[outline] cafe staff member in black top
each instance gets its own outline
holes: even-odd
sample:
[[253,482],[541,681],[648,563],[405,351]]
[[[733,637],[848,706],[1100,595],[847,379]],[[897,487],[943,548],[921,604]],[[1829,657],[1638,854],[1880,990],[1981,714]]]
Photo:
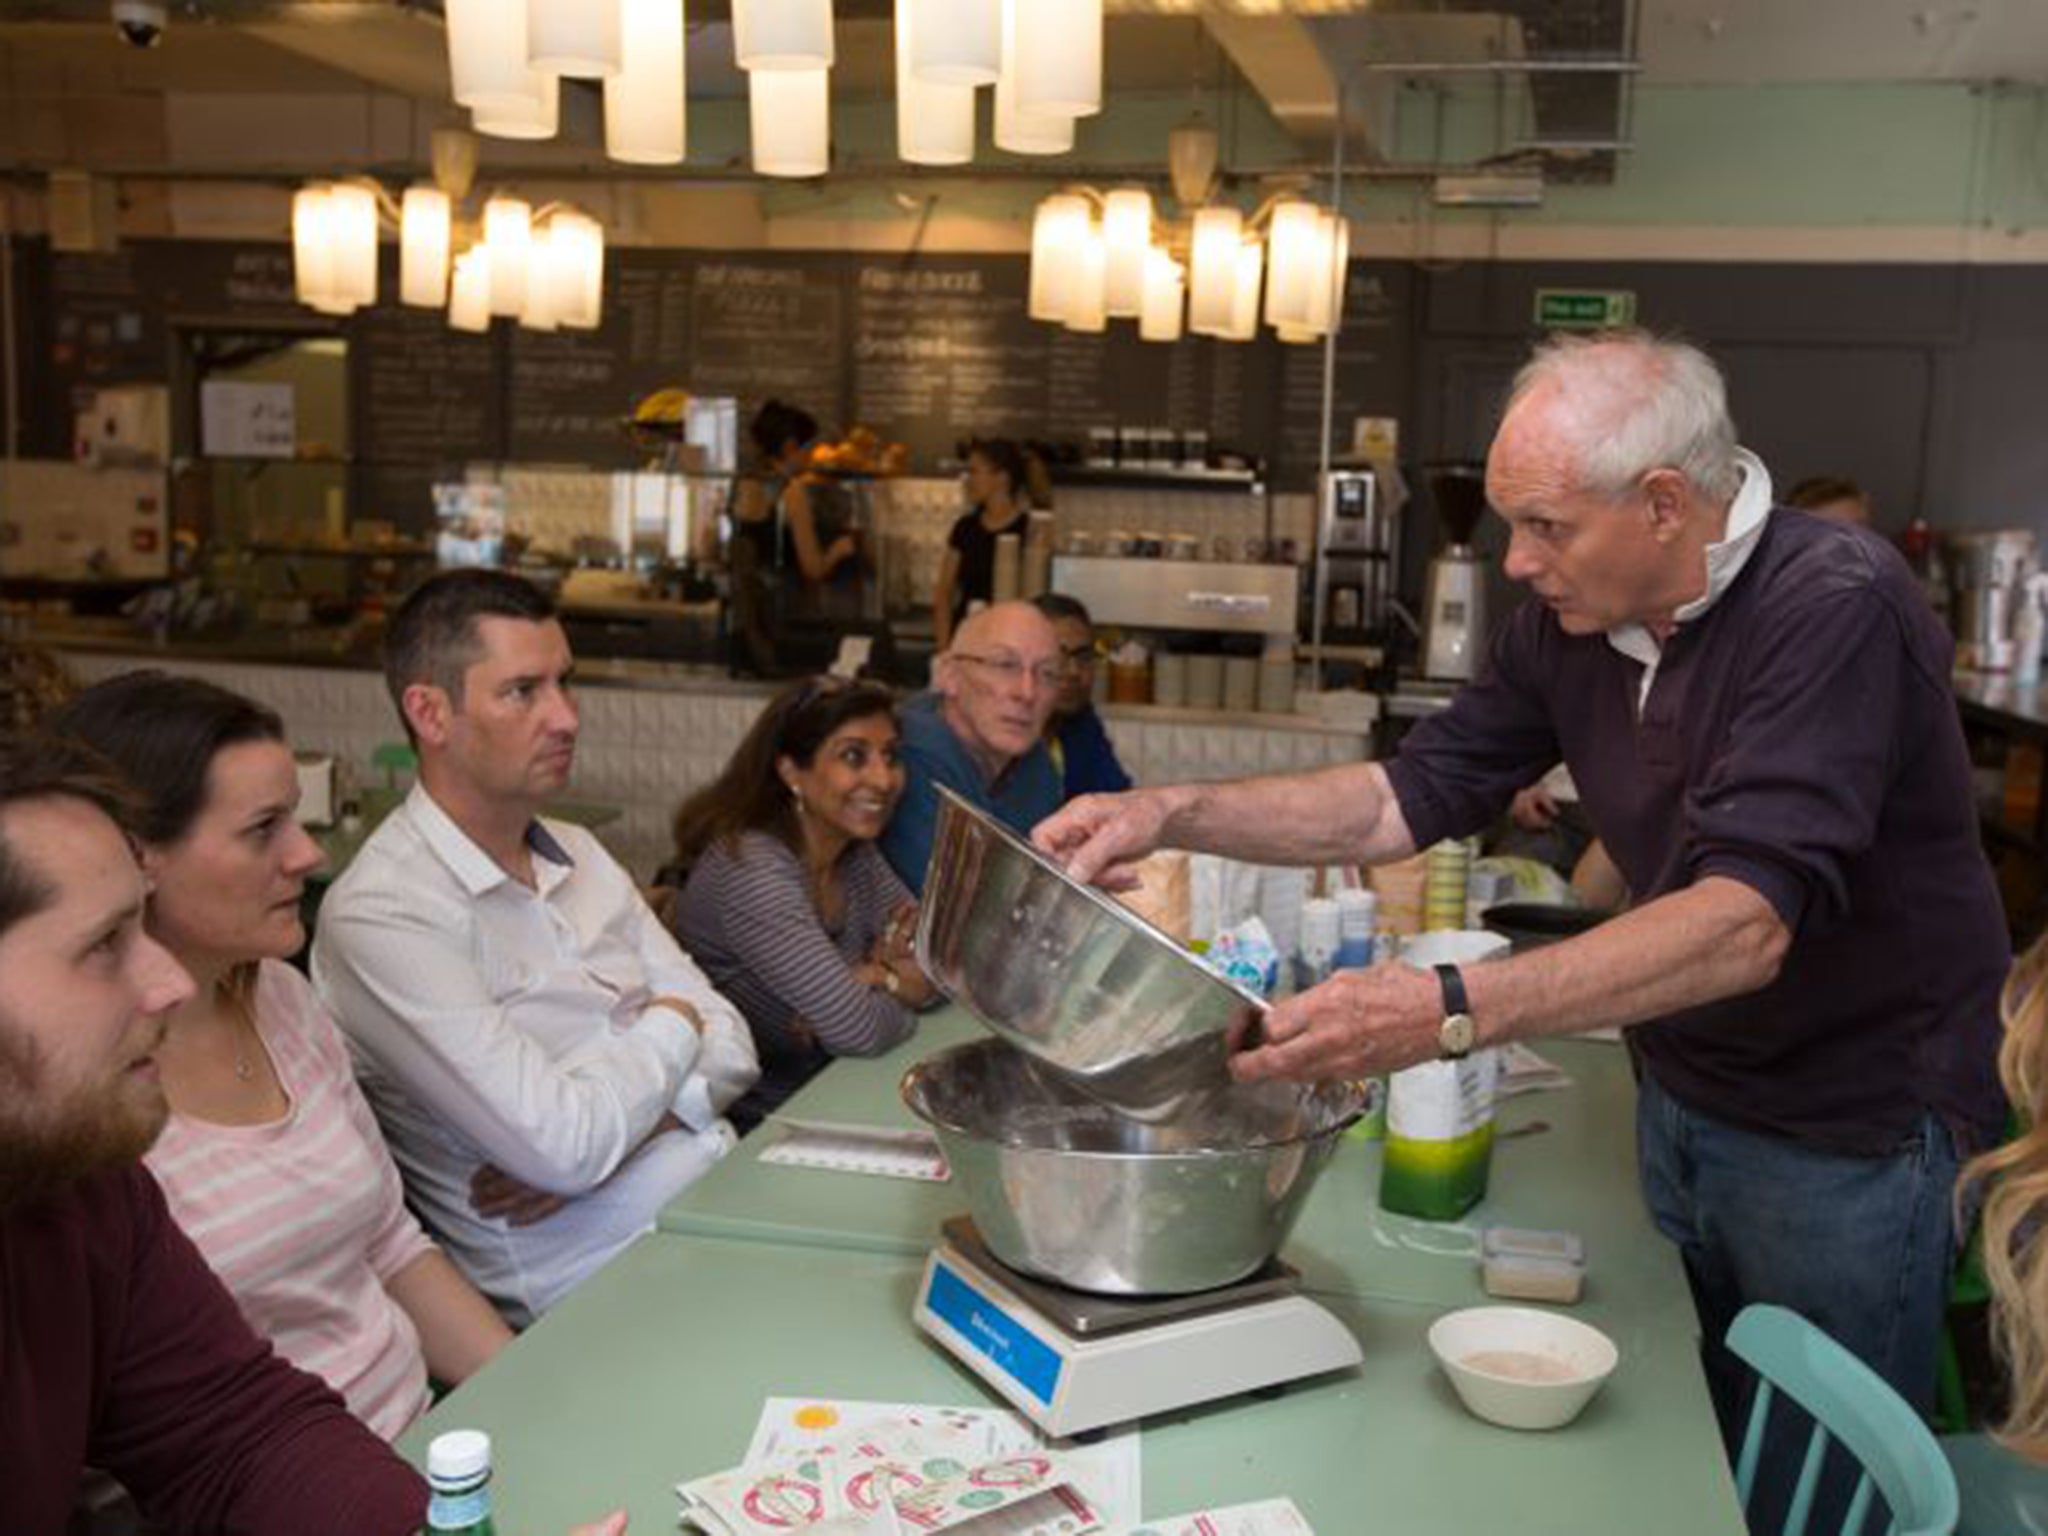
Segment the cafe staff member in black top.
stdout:
[[1029,517],[1028,464],[1023,450],[1009,440],[981,440],[970,446],[964,486],[975,509],[959,518],[951,530],[934,591],[935,648],[942,653],[972,602],[993,602],[995,540],[1006,534],[1017,536],[1021,545]]

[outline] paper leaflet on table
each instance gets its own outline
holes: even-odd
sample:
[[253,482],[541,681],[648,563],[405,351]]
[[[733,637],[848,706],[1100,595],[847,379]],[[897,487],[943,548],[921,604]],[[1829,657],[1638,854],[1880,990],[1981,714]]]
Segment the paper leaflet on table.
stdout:
[[1526,1093],[1564,1088],[1571,1086],[1572,1078],[1554,1063],[1525,1045],[1517,1042],[1499,1048],[1500,1069],[1495,1091],[1497,1099]]
[[918,1128],[878,1127],[771,1116],[770,1121],[779,1131],[778,1139],[760,1154],[759,1162],[933,1182],[946,1182],[951,1175],[933,1134]]
[[1247,1504],[1192,1512],[1133,1526],[1118,1526],[1104,1532],[1102,1536],[1313,1536],[1313,1529],[1291,1499],[1279,1498]]
[[777,1536],[792,1531],[930,1536],[956,1531],[961,1536],[1085,1536],[1102,1528],[1101,1516],[1073,1483],[1071,1460],[1061,1452],[1036,1449],[970,1464],[980,1453],[981,1438],[960,1424],[896,1424],[871,1432],[848,1432],[841,1441],[810,1447],[785,1460],[722,1472],[678,1486],[688,1520],[719,1536]]
[[970,1463],[984,1462],[1047,1447],[1061,1452],[1076,1482],[1106,1523],[1134,1522],[1142,1515],[1141,1442],[1135,1426],[1117,1430],[1086,1446],[1075,1446],[1048,1439],[1018,1413],[992,1407],[909,1404],[823,1398],[775,1397],[765,1401],[742,1465],[754,1468],[787,1459],[816,1446],[842,1442],[852,1436],[884,1434],[897,1427],[944,1427],[967,1434],[973,1448]]

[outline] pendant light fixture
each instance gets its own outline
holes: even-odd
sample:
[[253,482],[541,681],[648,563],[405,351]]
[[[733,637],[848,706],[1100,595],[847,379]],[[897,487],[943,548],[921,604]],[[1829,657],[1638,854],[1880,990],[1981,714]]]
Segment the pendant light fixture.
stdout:
[[375,191],[358,183],[337,183],[328,190],[329,224],[332,258],[332,292],[336,301],[355,307],[376,303],[378,276],[378,210]]
[[335,291],[331,211],[326,183],[314,183],[298,189],[293,198],[292,219],[295,294],[300,302],[317,309],[327,309],[336,302]]
[[521,140],[543,140],[555,137],[559,126],[560,77],[534,70],[531,75],[535,93],[523,98],[495,98],[472,109],[472,126],[480,133],[502,138]]
[[518,198],[502,196],[489,199],[484,209],[484,244],[490,253],[490,310],[493,315],[516,316],[524,310],[533,247],[530,204]]
[[1009,10],[1017,106],[1025,111],[1076,117],[1098,114],[1102,108],[1103,0],[1004,0]]
[[974,156],[976,125],[976,91],[972,85],[938,83],[918,77],[912,65],[917,29],[916,8],[911,0],[895,0],[896,119],[900,159],[913,164],[944,166],[970,163]]
[[1270,261],[1265,297],[1265,322],[1279,330],[1314,331],[1319,307],[1326,310],[1329,279],[1330,244],[1323,213],[1315,204],[1291,198],[1273,207],[1268,234]]
[[491,323],[489,252],[487,247],[479,245],[457,257],[454,261],[448,322],[456,330],[476,333],[487,332]]
[[1143,306],[1139,319],[1139,334],[1142,340],[1150,342],[1175,342],[1182,338],[1184,327],[1185,275],[1180,263],[1163,250],[1152,248],[1146,252]]
[[574,209],[563,209],[553,213],[548,225],[549,248],[550,310],[559,325],[574,329],[593,330],[601,323],[605,242],[602,227],[595,218]]
[[518,102],[538,100],[538,81],[528,55],[527,9],[524,0],[444,0],[453,100],[473,110],[516,106]]
[[753,170],[762,175],[796,178],[821,176],[829,169],[830,147],[829,116],[829,70],[753,70],[748,77]]
[[1256,241],[1247,241],[1239,246],[1236,255],[1236,280],[1229,325],[1219,334],[1219,339],[1233,341],[1250,341],[1256,338],[1259,319],[1259,304],[1264,263],[1264,247]]
[[1188,329],[1200,335],[1220,335],[1228,329],[1232,320],[1238,280],[1237,253],[1242,237],[1242,214],[1234,207],[1216,206],[1200,209],[1194,217],[1190,259]]
[[686,45],[685,0],[618,0],[626,43],[619,71],[603,87],[606,153],[612,160],[635,164],[676,164],[686,157]]
[[1099,228],[1091,221],[1079,238],[1074,282],[1063,322],[1067,329],[1083,333],[1101,333],[1107,330],[1107,315],[1104,303],[1105,247]]
[[835,57],[831,0],[733,0],[732,13],[736,62],[746,71],[821,71],[830,69]]
[[1093,219],[1086,199],[1077,195],[1059,193],[1040,202],[1034,217],[1028,303],[1028,314],[1033,320],[1064,322],[1079,283],[1083,244]]
[[908,17],[913,29],[912,70],[919,78],[933,83],[973,87],[993,84],[1000,73],[1005,0],[897,0],[897,23],[900,29]]
[[1139,318],[1144,304],[1147,255],[1152,245],[1153,205],[1150,193],[1140,189],[1121,189],[1110,192],[1104,204],[1103,233],[1105,248],[1105,308],[1110,317]]
[[1057,113],[1025,110],[1018,101],[1016,72],[1018,11],[1016,0],[1003,0],[1003,63],[995,88],[993,139],[997,147],[1014,154],[1051,155],[1070,153],[1075,145],[1075,118]]
[[[525,0],[527,19],[527,59],[534,68],[560,76],[605,79],[617,74],[621,66],[621,0]],[[499,13],[517,8],[521,0],[500,0]]]
[[439,308],[447,304],[452,210],[450,196],[436,186],[420,185],[406,189],[402,203],[400,235],[400,300],[406,305]]

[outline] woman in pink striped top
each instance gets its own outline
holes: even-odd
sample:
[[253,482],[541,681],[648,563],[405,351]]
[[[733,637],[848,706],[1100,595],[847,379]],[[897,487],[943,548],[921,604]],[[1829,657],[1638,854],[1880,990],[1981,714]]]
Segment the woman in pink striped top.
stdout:
[[294,820],[298,777],[277,716],[253,702],[194,679],[135,672],[85,690],[50,723],[102,750],[142,793],[142,861],[153,882],[147,926],[199,983],[192,1000],[173,1014],[157,1058],[172,1117],[147,1159],[177,1218],[257,1328],[288,1360],[326,1379],[373,1430],[394,1438],[428,1406],[428,1372],[451,1384],[467,1377],[511,1337],[502,1320],[426,1236],[403,1204],[400,1180],[353,1074],[341,1035],[303,977],[284,961],[304,945],[299,899],[321,852]]

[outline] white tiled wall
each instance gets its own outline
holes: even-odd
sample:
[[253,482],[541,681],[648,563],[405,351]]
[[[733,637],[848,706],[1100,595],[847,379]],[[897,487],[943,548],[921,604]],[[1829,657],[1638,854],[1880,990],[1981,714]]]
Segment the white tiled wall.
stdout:
[[[717,774],[755,718],[770,690],[739,690],[728,684],[700,692],[613,687],[591,682],[580,689],[582,728],[571,797],[617,804],[624,814],[599,832],[606,844],[642,879],[652,874],[669,853],[669,820],[679,799]],[[404,738],[379,673],[73,653],[64,662],[82,683],[148,665],[194,675],[258,700],[281,714],[296,748],[334,754],[359,783],[381,782],[369,764],[378,745]],[[1260,726],[1211,721],[1149,719],[1112,710],[1106,722],[1121,759],[1141,784],[1231,778],[1266,772],[1298,771],[1361,757],[1366,747],[1364,736],[1305,726]]]

